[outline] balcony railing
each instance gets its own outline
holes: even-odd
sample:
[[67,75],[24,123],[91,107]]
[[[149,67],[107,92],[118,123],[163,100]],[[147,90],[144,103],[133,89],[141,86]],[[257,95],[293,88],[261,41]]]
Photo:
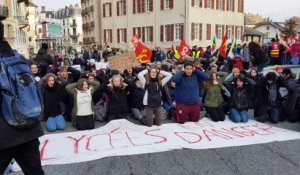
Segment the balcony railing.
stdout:
[[0,5],[0,20],[3,20],[7,18],[8,16],[8,7],[6,6]]
[[92,6],[94,5],[90,6],[90,11],[93,12],[94,10],[94,6]]
[[90,21],[90,26],[91,28],[95,27],[95,24],[93,20],[91,23]]
[[17,19],[18,25],[19,23],[20,28],[23,28],[27,26],[28,24],[28,20],[26,16],[16,16],[14,17],[16,21]]
[[79,33],[75,34],[77,33],[72,33],[74,34],[70,34],[68,35],[72,38],[78,38],[80,34]]
[[74,23],[70,24],[70,27],[75,28],[77,28],[78,24],[77,26],[77,23]]

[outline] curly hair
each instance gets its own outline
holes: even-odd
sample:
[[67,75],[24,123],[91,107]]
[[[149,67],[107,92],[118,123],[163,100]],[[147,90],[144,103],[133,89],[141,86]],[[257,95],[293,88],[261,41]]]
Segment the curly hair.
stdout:
[[54,79],[54,86],[58,84],[57,78],[55,74],[51,73],[47,73],[44,78],[42,82],[42,86],[44,87],[48,87],[48,82],[51,77],[55,78]]

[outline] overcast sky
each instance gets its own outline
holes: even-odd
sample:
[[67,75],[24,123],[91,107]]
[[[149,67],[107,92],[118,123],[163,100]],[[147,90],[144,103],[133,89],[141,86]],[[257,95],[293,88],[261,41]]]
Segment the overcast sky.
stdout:
[[[292,16],[300,16],[300,0],[245,0],[245,11],[257,14],[256,13],[260,14],[265,17],[269,17],[274,21],[283,21],[288,18]],[[62,8],[66,5],[74,4],[76,3],[80,3],[80,0],[33,0],[33,1],[36,5],[41,6],[43,5],[46,6],[46,9],[51,10],[55,9]],[[154,0],[157,1],[159,0]]]

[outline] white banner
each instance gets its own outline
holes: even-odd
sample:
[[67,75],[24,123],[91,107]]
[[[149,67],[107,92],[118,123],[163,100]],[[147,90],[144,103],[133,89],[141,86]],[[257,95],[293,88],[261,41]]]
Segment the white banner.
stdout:
[[95,160],[110,156],[131,155],[166,151],[176,149],[188,148],[193,149],[202,149],[228,147],[264,143],[297,139],[300,139],[300,133],[283,129],[277,128],[273,126],[256,122],[252,120],[244,124],[235,124],[228,120],[216,123],[210,120],[205,118],[196,123],[190,122],[183,125],[173,123],[160,126],[147,127],[134,124],[126,120],[115,120],[100,128],[89,131],[81,131],[46,135],[40,138],[41,145],[40,145],[42,165],[67,164]]

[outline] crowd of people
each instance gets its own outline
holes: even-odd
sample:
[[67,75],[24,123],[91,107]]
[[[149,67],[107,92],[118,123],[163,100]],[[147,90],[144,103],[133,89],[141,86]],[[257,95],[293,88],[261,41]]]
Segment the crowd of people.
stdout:
[[[169,48],[166,53],[160,48],[154,49],[150,63],[135,67],[129,67],[123,72],[109,68],[96,69],[95,63],[103,59],[106,63],[109,57],[115,54],[109,46],[101,53],[96,49],[90,52],[86,49],[81,56],[75,53],[75,57],[71,60],[67,57],[52,57],[48,52],[48,46],[43,44],[35,59],[31,60],[30,67],[36,79],[41,85],[44,102],[44,114],[43,119],[46,123],[47,131],[65,130],[67,121],[72,122],[73,126],[79,130],[94,129],[96,120],[106,122],[116,119],[128,119],[132,117],[147,126],[162,125],[163,114],[165,111],[167,118],[181,124],[187,121],[197,122],[200,118],[200,111],[206,111],[205,116],[216,122],[225,120],[226,116],[235,123],[249,121],[249,110],[254,108],[254,117],[261,122],[277,123],[286,119],[291,122],[298,122],[300,117],[299,75],[295,75],[287,68],[276,72],[270,71],[265,76],[261,74],[262,69],[268,65],[287,64],[287,56],[279,46],[275,51],[271,44],[266,48],[256,43],[252,42],[248,44],[237,45],[234,51],[234,57],[229,57],[232,46],[228,43],[227,58],[223,58],[209,46],[205,49],[195,46],[191,49],[191,56],[181,59],[177,49]],[[80,65],[81,70],[74,69],[71,65]]]

